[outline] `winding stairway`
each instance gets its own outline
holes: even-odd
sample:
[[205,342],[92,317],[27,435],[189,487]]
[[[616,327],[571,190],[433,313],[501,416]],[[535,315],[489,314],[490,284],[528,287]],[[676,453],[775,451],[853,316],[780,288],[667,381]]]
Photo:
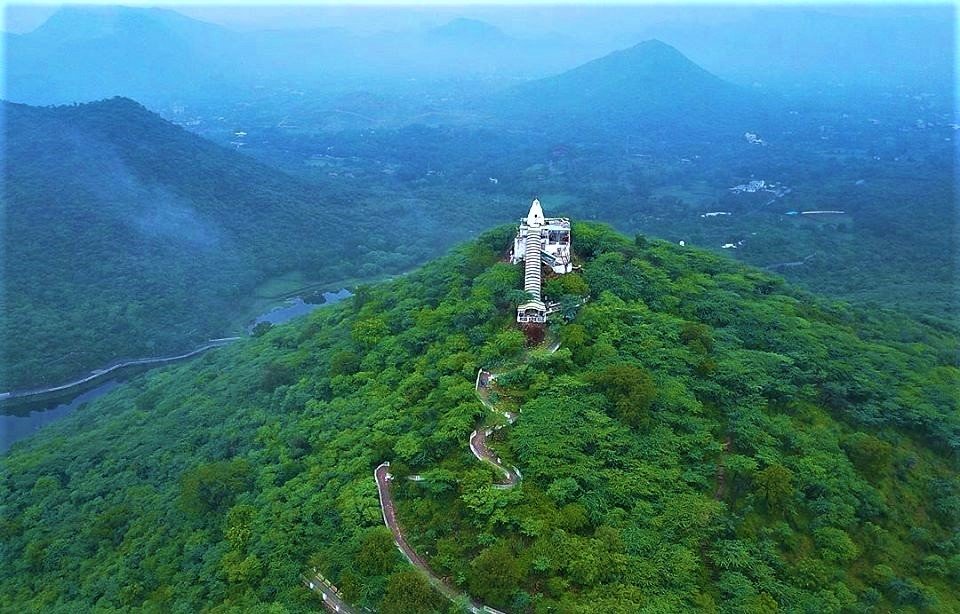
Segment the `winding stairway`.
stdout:
[[[397,548],[411,564],[422,571],[434,587],[451,601],[459,601],[473,614],[505,614],[498,610],[479,603],[446,582],[432,571],[427,561],[410,546],[396,517],[396,507],[390,491],[390,483],[394,478],[389,472],[390,463],[385,461],[374,469],[374,477],[377,485],[380,507],[385,525],[391,530]],[[490,427],[479,427],[471,433],[468,442],[471,451],[476,458],[493,466],[504,476],[495,486],[507,490],[518,485],[523,477],[517,467],[508,467],[487,445],[487,438],[497,430],[514,423],[519,416],[510,412],[503,412],[507,424]],[[304,578],[304,584],[319,594],[328,610],[344,614],[349,614],[356,611],[344,602],[338,591],[317,574],[311,580]],[[485,371],[481,369],[478,375],[475,389],[481,402],[488,410],[496,412],[493,404],[480,393],[481,376]],[[559,349],[560,343],[555,343],[547,350],[552,353]],[[488,372],[490,381],[496,379],[496,374]],[[419,476],[410,476],[412,480],[419,481]],[[539,257],[534,261],[539,263]]]
[[[434,573],[426,560],[419,556],[406,540],[402,529],[396,518],[395,504],[390,491],[390,483],[393,477],[389,472],[389,462],[383,462],[374,471],[384,523],[392,532],[395,543],[400,551],[409,562],[426,574],[431,584],[439,591],[452,601],[463,601],[470,612],[498,614],[499,611],[479,603],[450,585]],[[503,474],[502,480],[494,486],[506,490],[515,487],[523,477],[517,467],[507,467],[502,461],[487,445],[487,437],[505,425],[499,425],[494,427],[479,427],[472,432],[468,441],[470,449],[476,458],[493,466]],[[480,376],[483,372],[482,368],[477,379],[476,391],[483,405],[491,411],[495,411],[491,403],[480,394],[479,389]],[[506,411],[504,415],[508,425],[513,424],[518,415]],[[490,380],[495,379],[496,374],[490,374]],[[411,476],[415,481],[420,476]]]

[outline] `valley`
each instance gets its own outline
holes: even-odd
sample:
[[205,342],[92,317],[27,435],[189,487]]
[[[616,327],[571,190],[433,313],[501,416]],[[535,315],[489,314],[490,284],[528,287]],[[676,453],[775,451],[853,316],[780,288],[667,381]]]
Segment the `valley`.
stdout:
[[[6,243],[7,312],[3,324],[7,343],[0,388],[15,389],[54,384],[124,356],[170,354],[229,333],[257,305],[251,298],[262,283],[297,270],[315,286],[336,291],[356,279],[403,272],[421,257],[422,249],[411,243],[387,247],[374,237],[359,251],[353,241],[370,234],[351,208],[338,205],[348,198],[310,185],[174,127],[131,100],[115,99],[73,107],[40,108],[6,103],[8,232],[19,240]],[[349,224],[350,233],[332,233],[339,224]],[[357,258],[339,257],[352,251]]]

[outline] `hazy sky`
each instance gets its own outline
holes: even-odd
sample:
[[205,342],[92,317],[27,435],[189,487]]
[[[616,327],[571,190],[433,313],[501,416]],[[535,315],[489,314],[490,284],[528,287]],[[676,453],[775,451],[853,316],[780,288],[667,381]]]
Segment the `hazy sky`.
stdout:
[[[328,1],[299,2],[284,6],[268,5],[255,1],[209,1],[202,3],[165,0],[159,3],[139,0],[119,2],[90,0],[68,4],[121,4],[131,6],[161,6],[174,9],[189,16],[240,30],[337,26],[360,32],[431,27],[455,17],[464,16],[488,20],[512,34],[528,34],[554,31],[574,34],[588,18],[593,30],[616,36],[653,23],[688,18],[694,13],[700,18],[719,24],[748,7],[759,9],[801,5],[825,12],[861,15],[877,11],[879,4],[887,5],[890,10],[913,13],[923,13],[924,2],[898,1],[851,2],[840,5],[814,5],[798,0],[776,2],[748,1],[732,4],[728,1],[700,0],[664,2],[608,1],[601,6],[561,0],[527,0],[521,3],[502,0],[485,0],[483,4],[452,3],[448,0],[424,0],[413,5],[407,0],[355,0],[348,3]],[[64,3],[5,3],[3,30],[18,33],[33,30]]]

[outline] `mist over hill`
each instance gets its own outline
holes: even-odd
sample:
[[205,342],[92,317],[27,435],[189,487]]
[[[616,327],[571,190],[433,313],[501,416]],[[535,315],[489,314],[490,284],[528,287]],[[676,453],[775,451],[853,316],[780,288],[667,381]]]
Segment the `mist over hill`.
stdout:
[[515,41],[500,29],[488,23],[476,19],[458,18],[447,23],[428,30],[426,34],[427,38],[437,42],[454,45],[465,42],[491,44],[502,44]]
[[675,133],[692,130],[709,138],[740,136],[746,129],[762,130],[770,125],[762,95],[722,80],[692,62],[675,48],[657,40],[647,40],[627,49],[619,50],[557,75],[525,83],[509,89],[494,108],[493,114],[499,121],[534,124],[540,131],[555,132],[565,129],[572,132],[588,129],[595,135],[610,131],[620,135],[628,134]]
[[321,7],[298,7],[298,16],[276,17],[268,7],[251,7],[250,16],[263,15],[263,27],[239,27],[235,14],[212,7],[181,7],[179,11],[124,7],[63,7],[32,30],[6,35],[6,98],[30,104],[62,104],[122,95],[132,97],[155,109],[168,104],[233,103],[260,99],[265,90],[291,90],[323,95],[388,84],[424,96],[423,80],[449,91],[457,83],[482,82],[487,93],[516,82],[555,75],[619,49],[627,49],[646,39],[659,39],[677,47],[707,70],[739,85],[760,87],[799,95],[812,88],[849,95],[861,90],[874,94],[882,87],[921,87],[946,95],[953,62],[940,50],[953,48],[952,12],[948,7],[888,8],[871,11],[816,10],[788,7],[672,10],[666,7],[609,7],[591,10],[570,7],[459,7],[424,10],[383,7],[351,12]]
[[548,74],[589,59],[591,51],[579,49],[567,39],[525,39],[510,37],[493,26],[477,20],[456,19],[428,31],[388,31],[364,35],[340,28],[322,28],[241,32],[189,18],[171,10],[118,7],[64,7],[31,32],[7,36],[6,99],[33,104],[62,104],[120,95],[132,97],[154,107],[176,103],[209,104],[213,101],[234,102],[257,97],[262,89],[291,88],[317,94],[339,93],[378,83],[403,84],[414,78],[435,81],[526,78]]
[[756,84],[797,94],[815,88],[822,94],[838,86],[845,95],[853,95],[860,89],[875,95],[878,88],[913,85],[929,92],[949,93],[949,85],[931,75],[947,75],[955,66],[952,54],[943,52],[955,46],[955,8],[943,4],[913,7],[874,7],[835,12],[829,7],[788,7],[729,10],[727,18],[719,23],[703,20],[677,18],[637,32],[655,36],[679,47],[698,63],[744,85]]
[[[319,282],[354,278],[358,266],[368,262],[368,273],[402,270],[411,264],[413,246],[380,243],[378,237],[367,237],[361,203],[304,182],[199,137],[165,121],[130,99],[117,98],[78,106],[43,108],[5,103],[5,249],[4,388],[55,382],[123,357],[137,357],[182,350],[197,341],[224,334],[258,282],[287,271],[300,271]],[[366,247],[352,258],[359,242]]]
[[233,67],[242,43],[235,34],[225,28],[191,19],[171,10],[104,6],[100,7],[63,7],[33,32],[7,37],[6,98],[11,101],[38,104],[58,104],[89,101],[116,96],[126,96],[155,103],[175,99],[186,93],[195,99],[237,96],[237,87],[250,85]]

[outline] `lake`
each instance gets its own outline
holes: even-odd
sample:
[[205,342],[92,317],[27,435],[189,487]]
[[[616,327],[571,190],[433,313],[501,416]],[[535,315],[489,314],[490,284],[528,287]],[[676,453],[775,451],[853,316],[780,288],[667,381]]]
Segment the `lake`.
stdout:
[[249,333],[258,323],[267,322],[274,325],[281,324],[299,316],[307,314],[320,307],[336,303],[353,295],[348,289],[342,289],[336,292],[324,292],[322,296],[326,300],[322,303],[307,303],[299,296],[288,300],[286,304],[276,307],[254,319],[248,328]]
[[69,414],[82,405],[106,393],[120,385],[120,381],[114,379],[101,384],[76,396],[67,402],[31,411],[26,415],[0,414],[0,452],[4,452],[15,442],[30,435],[45,425],[55,421]]

